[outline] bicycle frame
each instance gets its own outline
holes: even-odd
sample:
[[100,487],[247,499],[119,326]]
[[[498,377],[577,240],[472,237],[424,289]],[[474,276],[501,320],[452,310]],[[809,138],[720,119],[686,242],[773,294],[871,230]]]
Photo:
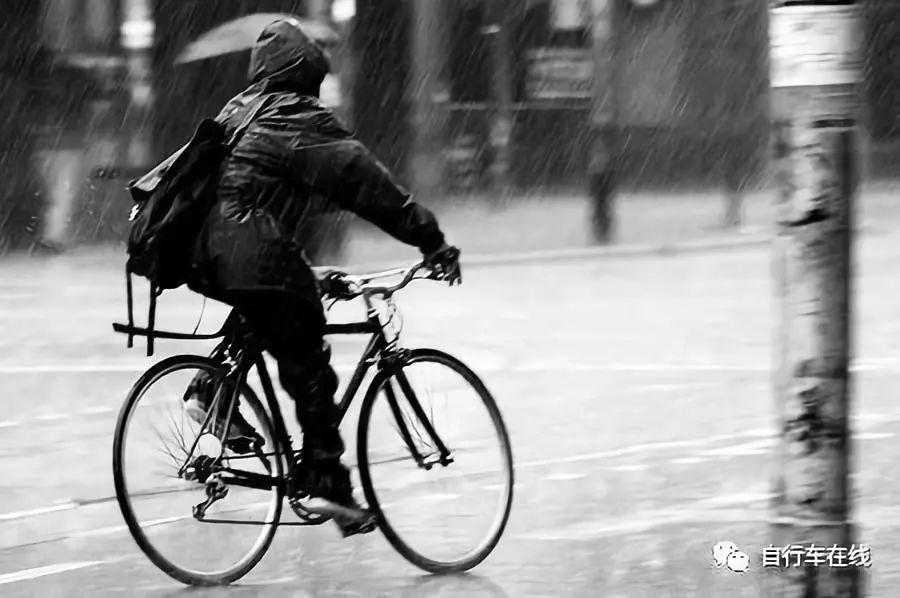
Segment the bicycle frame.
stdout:
[[[427,461],[416,447],[406,420],[403,416],[397,395],[389,381],[383,387],[389,406],[398,426],[402,438],[418,466],[429,469],[436,463],[444,465],[451,463],[450,453],[425,413],[401,367],[394,367],[395,362],[390,358],[397,357],[402,366],[402,353],[387,337],[374,305],[369,296],[365,296],[368,318],[364,321],[325,324],[325,336],[371,334],[369,341],[338,403],[340,419],[344,418],[363,381],[373,365],[392,368],[392,376],[396,378],[403,394],[439,452],[439,458],[435,461]],[[275,441],[280,447],[282,453],[291,459],[298,453],[294,449],[277,399],[277,395],[262,352],[255,348],[248,351],[240,351],[236,368],[240,378],[227,408],[229,414],[238,396],[240,385],[244,383],[251,367],[256,368],[274,427]],[[227,469],[226,473],[243,477],[223,479],[226,483],[264,489],[271,487],[273,480],[259,474]],[[228,343],[227,338],[220,347]]]
[[[368,334],[372,335],[362,355],[338,404],[341,421],[345,416],[365,377],[374,363],[374,358],[388,346],[378,322],[367,321],[326,325],[325,335],[349,335]],[[271,413],[276,435],[280,437],[278,441],[282,446],[283,452],[287,455],[295,454],[279,405],[275,388],[262,352],[255,352],[248,365],[256,369],[267,405]]]

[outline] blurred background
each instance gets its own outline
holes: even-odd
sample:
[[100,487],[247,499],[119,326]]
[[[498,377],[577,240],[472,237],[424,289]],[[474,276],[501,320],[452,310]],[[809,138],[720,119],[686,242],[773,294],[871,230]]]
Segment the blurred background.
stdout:
[[[549,246],[622,241],[660,242],[695,234],[755,231],[766,224],[770,202],[757,194],[769,186],[766,5],[756,0],[437,0],[419,3],[402,0],[10,0],[5,4],[0,88],[8,116],[0,121],[0,171],[6,184],[0,190],[0,250],[8,252],[93,246],[122,241],[130,201],[122,189],[127,181],[181,145],[189,129],[245,86],[248,51],[181,64],[174,61],[186,45],[211,29],[253,13],[289,12],[318,21],[335,30],[338,40],[330,45],[337,71],[323,95],[345,121],[426,202],[441,212],[475,211],[485,219],[520,218],[527,222],[531,206],[553,204],[552,228],[528,239],[528,243]],[[890,2],[867,3],[867,130],[870,136],[870,178],[893,176],[899,102],[895,60],[900,9]],[[510,250],[523,240],[471,233],[458,240],[472,251]],[[336,231],[325,254],[340,248]],[[353,222],[332,223],[338,232]]]

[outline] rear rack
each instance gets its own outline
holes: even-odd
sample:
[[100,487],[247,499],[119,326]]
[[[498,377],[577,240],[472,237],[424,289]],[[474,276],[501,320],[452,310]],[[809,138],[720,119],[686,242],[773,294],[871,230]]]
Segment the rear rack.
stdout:
[[133,348],[135,336],[147,337],[147,355],[150,356],[154,353],[154,339],[185,340],[208,340],[222,338],[226,335],[226,323],[216,333],[187,333],[167,331],[148,327],[146,328],[138,327],[130,324],[114,323],[112,325],[114,332],[128,335],[127,344],[127,348]]
[[[121,323],[112,323],[113,330],[117,333],[125,334],[130,337],[139,336],[153,338],[175,340],[207,340],[222,338],[226,335],[226,328],[224,324],[216,333],[188,333],[167,331],[140,327]],[[346,323],[330,323],[325,325],[325,335],[333,335],[340,334],[349,335],[375,333],[379,330],[378,326],[371,322],[348,322]],[[129,349],[133,345],[129,344]]]
[[[209,340],[223,338],[228,335],[234,322],[234,310],[221,326],[219,330],[213,333],[189,333],[160,330],[155,328],[157,298],[164,290],[151,283],[149,297],[148,323],[146,327],[134,326],[133,303],[132,273],[130,267],[126,266],[126,284],[128,315],[128,323],[114,322],[112,325],[114,332],[127,335],[127,348],[133,348],[135,336],[147,338],[147,356],[153,356],[155,339],[184,340]],[[325,330],[325,335],[350,335],[379,333],[380,328],[376,321],[369,320],[360,322],[326,323]],[[401,286],[409,282],[412,277],[408,274]]]
[[[117,333],[128,335],[127,348],[134,348],[133,338],[137,336],[147,338],[148,348],[148,356],[153,355],[154,339],[183,340],[211,340],[225,337],[227,333],[228,319],[220,329],[213,333],[188,333],[168,331],[149,328],[145,328],[123,323],[112,323],[113,330]],[[366,321],[362,322],[330,323],[325,325],[325,335],[347,335],[370,334],[376,333],[380,330],[378,325],[372,322]]]
[[178,340],[207,340],[225,337],[225,332],[224,328],[214,333],[185,333],[143,328],[126,324],[118,323],[113,323],[112,325],[115,332],[129,335],[129,337],[140,336],[151,338]]

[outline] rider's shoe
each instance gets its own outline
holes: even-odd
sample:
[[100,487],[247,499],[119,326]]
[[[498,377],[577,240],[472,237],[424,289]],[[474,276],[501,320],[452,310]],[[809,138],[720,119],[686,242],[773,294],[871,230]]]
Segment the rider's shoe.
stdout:
[[[232,414],[228,432],[225,442],[225,447],[236,454],[248,454],[262,448],[265,443],[264,439],[242,415],[237,405]],[[187,414],[196,422],[201,425],[206,421],[208,409],[215,395],[215,385],[211,384],[208,377],[197,377],[189,386],[183,397]],[[225,422],[225,415],[222,409],[217,409],[216,420],[213,431],[216,436],[220,436]]]
[[338,461],[306,461],[295,464],[292,474],[293,487],[292,494],[304,496],[304,508],[312,513],[330,516],[336,523],[344,538],[354,535],[368,533],[376,529],[377,523],[375,515],[357,503],[353,496],[348,470]]

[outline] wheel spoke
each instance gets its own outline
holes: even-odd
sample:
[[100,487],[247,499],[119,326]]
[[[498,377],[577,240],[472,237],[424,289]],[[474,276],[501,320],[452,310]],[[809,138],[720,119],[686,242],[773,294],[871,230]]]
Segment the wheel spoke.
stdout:
[[[280,518],[284,485],[276,481],[284,475],[284,456],[278,451],[268,414],[251,389],[245,384],[234,386],[234,401],[227,401],[226,407],[240,405],[245,417],[263,438],[269,450],[245,455],[232,455],[226,444],[212,438],[207,429],[220,408],[219,401],[225,384],[217,384],[225,371],[210,359],[191,356],[179,356],[166,359],[151,367],[135,384],[127,399],[125,414],[117,426],[114,447],[114,477],[117,498],[127,525],[138,545],[153,563],[175,579],[187,584],[204,585],[229,583],[245,575],[260,559],[270,544]],[[197,430],[184,409],[183,396],[188,384],[198,373],[205,373],[218,388],[204,419]],[[208,506],[208,517],[226,525],[206,525],[192,517],[192,509],[211,486],[198,480],[217,480],[221,472],[228,472],[223,481],[234,475],[234,484],[219,485],[228,491]],[[198,477],[196,482],[183,481],[182,474],[189,465]],[[243,459],[244,469],[230,469],[231,460]],[[200,443],[204,435],[215,447]],[[152,404],[155,409],[141,409],[144,404]]]

